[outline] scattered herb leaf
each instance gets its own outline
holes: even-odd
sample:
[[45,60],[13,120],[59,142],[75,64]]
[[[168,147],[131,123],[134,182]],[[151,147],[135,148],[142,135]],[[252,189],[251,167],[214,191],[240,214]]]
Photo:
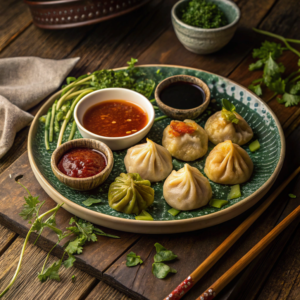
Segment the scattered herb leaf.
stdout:
[[292,194],[289,194],[289,197],[294,199],[295,197],[296,199],[296,195]]
[[152,265],[152,273],[159,279],[163,279],[170,273],[177,273],[177,270],[174,269],[169,267],[169,266],[163,263],[159,262],[154,262]]
[[127,254],[126,262],[126,266],[128,267],[132,267],[138,265],[138,264],[142,264],[143,262],[141,258],[133,252],[129,252],[131,253]]
[[72,281],[74,284],[76,280],[76,276],[74,274],[72,277]]

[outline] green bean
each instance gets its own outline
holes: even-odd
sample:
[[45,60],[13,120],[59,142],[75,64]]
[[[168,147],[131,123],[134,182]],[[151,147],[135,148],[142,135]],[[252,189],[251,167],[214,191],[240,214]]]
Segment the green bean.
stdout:
[[45,145],[47,150],[49,150],[50,149],[49,144],[49,139],[48,141],[49,135],[49,127],[51,116],[51,109],[49,109],[47,115],[45,125]]
[[168,118],[168,116],[164,115],[156,118],[155,118],[154,122],[156,122],[166,118]]
[[75,134],[77,128],[76,123],[77,122],[73,121],[72,128],[69,136],[68,141],[71,141],[73,138]]
[[51,119],[50,121],[49,136],[49,141],[52,142],[53,140],[53,130],[56,111],[56,105],[57,101],[56,100],[52,107]]
[[45,123],[46,121],[46,119],[47,115],[44,115],[40,117],[39,120],[40,122]]
[[82,97],[89,93],[93,91],[94,90],[90,90],[85,92],[84,92],[79,95],[73,102],[70,109],[67,114],[61,128],[58,140],[57,147],[61,145],[63,137],[64,132],[68,123],[70,120],[72,116],[72,114],[76,105]]
[[57,109],[60,109],[67,96],[77,89],[77,87],[74,87],[72,88],[61,97],[58,101],[57,105]]

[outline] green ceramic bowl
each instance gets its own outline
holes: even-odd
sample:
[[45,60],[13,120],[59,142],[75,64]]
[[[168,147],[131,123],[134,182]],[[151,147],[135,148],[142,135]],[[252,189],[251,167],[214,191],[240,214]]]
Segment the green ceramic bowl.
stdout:
[[[111,209],[108,203],[108,187],[121,172],[126,172],[124,160],[127,150],[113,151],[114,161],[114,166],[107,180],[96,189],[89,191],[76,191],[66,186],[58,180],[52,172],[50,162],[52,153],[56,147],[56,142],[50,143],[50,151],[46,151],[44,143],[44,123],[39,123],[39,117],[45,114],[60,93],[54,94],[44,105],[37,114],[31,126],[28,141],[28,153],[31,166],[36,178],[48,194],[58,203],[64,202],[63,208],[76,215],[96,224],[119,230],[132,232],[157,234],[183,232],[204,228],[224,222],[243,212],[260,200],[274,182],[281,168],[284,159],[285,149],[285,143],[282,129],[275,115],[263,101],[247,89],[221,76],[200,70],[176,66],[152,65],[140,67],[141,72],[148,78],[154,79],[157,84],[167,77],[178,75],[188,75],[197,77],[206,83],[211,93],[211,101],[206,111],[195,119],[203,128],[207,119],[215,112],[221,110],[221,99],[226,98],[233,102],[238,113],[243,116],[254,131],[254,139],[258,139],[261,145],[260,149],[252,154],[249,150],[249,143],[242,146],[250,156],[254,164],[254,170],[253,175],[247,183],[241,185],[241,197],[230,200],[228,204],[219,209],[208,205],[192,211],[184,211],[174,217],[168,213],[170,207],[163,198],[163,182],[151,184],[155,191],[154,203],[148,210],[153,217],[154,221],[136,221],[133,215],[128,215]],[[162,142],[163,129],[170,123],[171,119],[164,119],[154,124],[147,137],[159,144]],[[210,181],[214,198],[226,199],[231,186],[217,184]],[[189,163],[203,172],[207,153],[205,157]],[[86,208],[83,203],[81,203],[89,197],[103,200],[102,202]],[[185,162],[173,158],[173,166],[175,170],[182,168]],[[67,141],[71,128],[70,123],[62,141]],[[77,130],[74,138],[82,138]],[[215,146],[210,144],[208,153]],[[163,114],[156,110],[156,116]]]
[[233,2],[228,0],[210,0],[208,1],[217,4],[219,8],[223,11],[228,20],[229,24],[220,28],[206,29],[191,26],[181,21],[182,10],[188,5],[189,0],[181,0],[174,5],[171,12],[172,19],[172,23],[176,34],[179,40],[184,46],[187,49],[192,52],[199,54],[207,54],[215,52],[222,48],[230,41],[234,34],[237,28],[240,17],[240,10],[237,5]]

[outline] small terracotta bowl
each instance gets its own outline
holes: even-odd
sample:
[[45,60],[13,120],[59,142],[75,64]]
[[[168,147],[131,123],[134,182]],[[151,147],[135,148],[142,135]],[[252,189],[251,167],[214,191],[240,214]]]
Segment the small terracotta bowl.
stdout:
[[[156,102],[158,106],[164,114],[172,118],[177,120],[194,119],[204,112],[208,106],[210,102],[210,91],[207,85],[201,80],[199,78],[187,75],[176,75],[167,78],[159,83],[155,91],[155,96]],[[160,94],[165,88],[174,83],[179,81],[188,82],[199,86],[204,91],[205,95],[205,99],[203,103],[199,106],[191,109],[180,109],[174,108],[163,103],[160,98]]]
[[[79,139],[75,140],[72,140],[63,144],[56,149],[53,153],[51,159],[51,167],[54,174],[58,179],[61,182],[73,189],[83,191],[92,189],[98,186],[106,180],[111,172],[113,167],[114,162],[113,155],[111,149],[107,145],[102,142],[96,140],[88,139]],[[98,150],[102,152],[106,156],[107,160],[107,165],[103,171],[98,174],[94,176],[83,178],[76,178],[70,177],[66,175],[59,170],[57,166],[62,156],[68,151],[73,148],[88,148]]]

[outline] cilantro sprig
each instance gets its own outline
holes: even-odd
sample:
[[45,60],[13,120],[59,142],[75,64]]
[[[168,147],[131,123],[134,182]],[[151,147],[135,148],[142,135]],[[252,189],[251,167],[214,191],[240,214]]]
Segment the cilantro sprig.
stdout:
[[[120,237],[104,233],[101,229],[97,228],[91,223],[76,217],[71,217],[69,224],[73,226],[67,227],[65,231],[63,231],[56,226],[56,214],[57,212],[63,204],[63,203],[42,214],[38,214],[45,201],[41,202],[38,200],[39,196],[33,197],[29,191],[25,186],[18,182],[26,191],[29,197],[24,197],[25,203],[21,212],[20,215],[24,220],[28,220],[30,224],[32,224],[27,234],[22,248],[19,262],[13,278],[3,292],[0,293],[0,298],[5,294],[14,283],[21,268],[26,246],[30,237],[31,233],[36,232],[38,236],[35,242],[37,241],[43,230],[46,227],[55,232],[57,236],[57,242],[48,253],[43,265],[41,272],[38,273],[38,278],[42,283],[49,279],[51,280],[60,281],[59,271],[62,265],[66,268],[71,268],[76,260],[74,255],[83,253],[83,248],[87,242],[97,242],[97,235],[113,238],[118,238]],[[53,249],[66,237],[71,237],[69,241],[64,246],[64,252],[60,260],[53,263],[53,264],[46,268],[47,262]],[[64,260],[64,259],[67,254],[68,258]],[[49,214],[51,216],[46,219]]]
[[226,121],[231,122],[237,124],[238,124],[239,120],[236,116],[236,114],[234,113],[236,109],[234,105],[229,101],[228,100],[223,98],[222,101],[222,110],[221,115]]
[[[259,96],[262,96],[262,86],[266,86],[270,90],[275,92],[269,100],[278,95],[282,95],[282,98],[277,97],[277,101],[283,104],[287,107],[297,105],[300,101],[300,69],[292,73],[284,79],[282,76],[285,70],[284,65],[275,61],[282,55],[284,50],[290,50],[300,57],[300,53],[288,43],[291,42],[300,43],[300,40],[296,40],[288,39],[278,35],[265,31],[253,28],[254,31],[278,39],[284,43],[285,47],[277,43],[267,41],[263,42],[260,48],[253,50],[253,58],[259,58],[255,63],[249,65],[249,70],[252,71],[259,69],[263,69],[263,73],[262,77],[253,81],[248,87],[251,90]],[[297,63],[300,68],[300,58]]]

